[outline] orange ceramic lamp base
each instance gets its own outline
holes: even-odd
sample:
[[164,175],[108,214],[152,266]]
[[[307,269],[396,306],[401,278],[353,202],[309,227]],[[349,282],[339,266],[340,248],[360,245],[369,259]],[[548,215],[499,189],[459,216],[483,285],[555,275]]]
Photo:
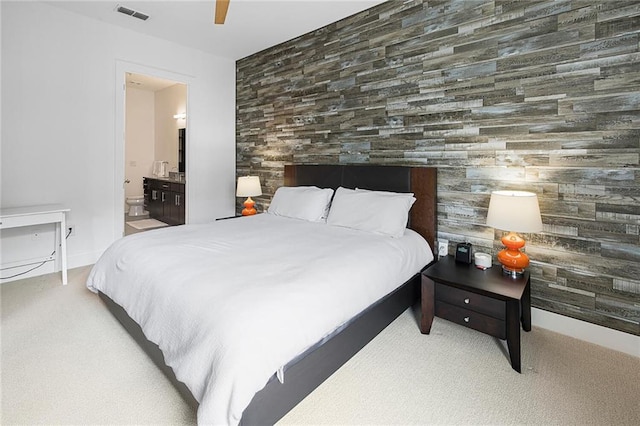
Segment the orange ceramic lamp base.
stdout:
[[255,203],[251,198],[252,197],[248,197],[246,201],[243,203],[244,207],[245,208],[241,211],[243,216],[255,215],[257,212],[255,208],[254,209]]
[[498,253],[497,257],[501,264],[505,273],[508,273],[514,276],[524,273],[524,269],[529,265],[529,257],[524,253],[519,250],[521,248],[525,246],[525,240],[513,232],[511,232],[504,236],[501,240],[503,244],[506,248]]

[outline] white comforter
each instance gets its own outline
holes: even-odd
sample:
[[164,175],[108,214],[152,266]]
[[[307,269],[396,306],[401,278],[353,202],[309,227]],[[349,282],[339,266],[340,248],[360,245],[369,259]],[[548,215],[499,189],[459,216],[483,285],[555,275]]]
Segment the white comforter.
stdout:
[[167,364],[172,367],[178,379],[186,384],[199,404],[198,424],[238,424],[245,408],[273,374],[296,356],[415,274],[432,259],[431,251],[423,238],[409,229],[402,238],[392,238],[329,225],[262,214],[245,218],[219,221],[209,224],[172,227],[132,235],[116,241],[96,263],[87,281],[89,290],[103,292],[124,308],[131,318],[140,324],[147,338],[160,346]]

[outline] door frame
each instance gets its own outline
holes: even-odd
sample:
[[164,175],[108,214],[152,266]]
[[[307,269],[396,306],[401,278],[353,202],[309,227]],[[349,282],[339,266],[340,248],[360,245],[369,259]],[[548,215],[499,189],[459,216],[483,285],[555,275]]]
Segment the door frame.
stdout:
[[[187,115],[185,121],[186,135],[185,150],[189,153],[190,135],[189,117],[191,112],[190,99],[190,87],[193,80],[192,76],[122,60],[116,60],[115,90],[116,94],[115,113],[115,144],[114,185],[114,241],[124,236],[125,219],[124,221],[125,203],[125,135],[126,113],[125,107],[126,99],[126,83],[125,79],[126,73],[142,74],[169,80],[186,85],[186,109]],[[189,197],[189,166],[187,165],[185,172],[185,223],[188,223]]]

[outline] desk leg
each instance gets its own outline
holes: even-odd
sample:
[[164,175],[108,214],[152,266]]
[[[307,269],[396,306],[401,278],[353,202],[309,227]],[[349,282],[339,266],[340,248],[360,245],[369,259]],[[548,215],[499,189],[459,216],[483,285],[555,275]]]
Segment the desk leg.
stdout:
[[57,221],[59,222],[55,222],[54,250],[54,271],[57,272],[61,271],[61,257],[59,248],[61,243],[62,227],[61,222]]
[[421,311],[420,330],[422,334],[429,334],[432,324],[434,315],[435,282],[423,275],[421,276]]
[[60,255],[61,265],[62,279],[63,285],[67,285],[67,262],[66,239],[66,222],[65,213],[62,213],[61,220],[59,225],[60,229],[59,236],[60,234]]
[[516,300],[511,300],[507,302],[506,322],[507,332],[507,342],[512,368],[521,374],[521,353],[520,330],[520,323],[519,319],[520,313],[520,301]]

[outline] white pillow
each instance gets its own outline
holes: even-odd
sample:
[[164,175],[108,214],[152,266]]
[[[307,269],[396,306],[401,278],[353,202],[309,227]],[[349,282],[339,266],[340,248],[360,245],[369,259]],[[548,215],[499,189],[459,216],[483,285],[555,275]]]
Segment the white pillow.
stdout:
[[396,237],[402,237],[408,221],[408,213],[415,200],[414,193],[399,193],[380,191],[372,191],[359,189],[353,190],[341,187],[336,190],[326,222],[331,225],[340,226]]
[[275,215],[301,219],[314,222],[324,222],[326,219],[330,203],[333,193],[333,189],[327,188],[322,189],[314,186],[299,186],[297,187],[281,187],[276,190],[267,212]]

